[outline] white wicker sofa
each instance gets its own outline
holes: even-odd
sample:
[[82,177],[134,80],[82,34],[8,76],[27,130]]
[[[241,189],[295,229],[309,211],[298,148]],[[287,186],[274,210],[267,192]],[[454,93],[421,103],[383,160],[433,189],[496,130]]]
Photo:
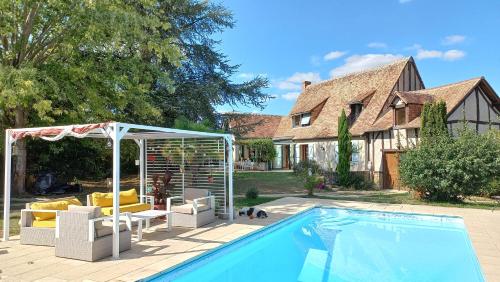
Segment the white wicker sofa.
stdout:
[[[184,192],[184,198],[181,196],[167,198],[167,211],[172,211],[172,226],[193,228],[197,228],[215,221],[216,220],[215,213],[215,197],[211,195],[207,189],[186,188]],[[178,200],[183,199],[182,205],[173,205],[173,200]]]

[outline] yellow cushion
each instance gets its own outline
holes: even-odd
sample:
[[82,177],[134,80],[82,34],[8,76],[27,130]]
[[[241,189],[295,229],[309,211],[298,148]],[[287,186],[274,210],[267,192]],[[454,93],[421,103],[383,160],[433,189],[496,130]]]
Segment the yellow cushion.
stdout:
[[[105,193],[95,192],[93,193],[92,194],[92,204],[95,206],[108,207],[112,207],[113,203],[113,193]],[[136,190],[134,189],[124,191],[120,192],[120,205],[134,204],[139,202]]]
[[[30,208],[34,210],[67,210],[70,204],[82,206],[81,202],[76,198],[69,198],[69,199],[49,201],[43,202],[37,202],[30,204]],[[34,216],[36,220],[40,221],[41,220],[55,219],[56,215],[52,212],[33,212],[33,216]]]
[[[147,210],[151,209],[151,205],[150,204],[142,203],[135,203],[137,204],[121,205],[120,208],[120,213],[125,212],[138,212]],[[113,214],[113,208],[111,207],[105,207],[101,208],[101,213],[104,215],[108,216]]]
[[112,206],[113,204],[113,194],[111,193],[107,193],[95,192],[91,194],[92,198],[92,205],[96,206],[107,207]]
[[35,227],[56,228],[56,222],[55,217],[54,219],[40,220],[35,220],[32,222],[32,226]]
[[139,202],[138,196],[136,191],[135,189],[131,189],[129,190],[120,192],[120,205],[134,204]]

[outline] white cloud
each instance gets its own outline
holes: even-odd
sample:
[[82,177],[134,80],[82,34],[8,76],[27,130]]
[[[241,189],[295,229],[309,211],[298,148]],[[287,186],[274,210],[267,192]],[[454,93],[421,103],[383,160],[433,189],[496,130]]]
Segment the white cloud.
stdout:
[[382,42],[372,42],[367,45],[370,48],[387,48],[387,44]]
[[446,51],[430,50],[426,50],[421,48],[416,51],[418,52],[417,53],[416,58],[420,60],[436,58],[448,61],[453,61],[458,60],[464,57],[465,57],[466,53],[463,51],[454,49]]
[[314,66],[319,66],[321,63],[321,58],[319,56],[315,55],[314,55],[310,57],[310,63]]
[[283,99],[290,101],[296,100],[300,94],[299,92],[288,92],[290,93],[283,94],[281,95]]
[[245,80],[248,79],[252,79],[258,76],[263,77],[267,77],[267,74],[265,73],[256,74],[254,73],[248,72],[250,73],[245,72],[237,74],[237,77]]
[[416,58],[420,60],[424,59],[435,58],[442,58],[443,54],[443,52],[442,51],[432,50],[418,49],[417,52]]
[[399,0],[399,3],[403,4],[411,2],[413,0]]
[[279,81],[276,85],[277,88],[287,90],[299,90],[303,87],[302,86],[303,81],[307,81],[316,82],[321,81],[320,74],[316,72],[297,72],[293,74],[293,75],[282,81]]
[[287,81],[282,81],[278,82],[276,87],[280,89],[287,90],[297,90],[301,89],[301,85],[299,84]]
[[449,61],[453,61],[458,60],[464,57],[465,57],[466,53],[464,51],[458,50],[453,49],[453,50],[446,51],[443,55],[443,59]]
[[345,51],[332,51],[324,55],[324,60],[328,61],[330,60],[334,60],[339,58],[343,56],[348,52]]
[[449,35],[451,36],[447,36],[443,39],[442,44],[447,45],[451,45],[463,42],[466,40],[466,36],[462,35]]
[[354,55],[349,57],[345,59],[345,63],[339,67],[335,68],[330,71],[330,76],[335,77],[341,76],[349,73],[361,71],[374,68],[383,65],[391,63],[404,57],[398,54],[366,54],[364,55]]
[[238,77],[244,79],[251,79],[255,77],[255,74],[253,73],[242,73],[238,74]]

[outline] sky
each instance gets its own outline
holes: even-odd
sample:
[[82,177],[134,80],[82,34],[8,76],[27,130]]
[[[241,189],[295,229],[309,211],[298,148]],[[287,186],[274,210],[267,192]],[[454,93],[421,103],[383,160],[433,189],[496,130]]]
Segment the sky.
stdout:
[[233,77],[234,81],[243,81],[258,75],[268,77],[271,86],[264,91],[273,97],[263,110],[240,105],[234,107],[226,105],[218,107],[219,111],[234,111],[285,115],[289,113],[301,89],[301,83],[305,80],[316,82],[355,71],[359,71],[385,64],[406,56],[413,56],[426,88],[460,81],[475,77],[484,76],[496,91],[500,94],[500,0],[347,0],[316,0],[312,1],[298,0],[221,0],[223,5],[233,12],[236,23],[235,27],[220,34],[220,48],[230,59],[233,64],[241,64],[240,72]]

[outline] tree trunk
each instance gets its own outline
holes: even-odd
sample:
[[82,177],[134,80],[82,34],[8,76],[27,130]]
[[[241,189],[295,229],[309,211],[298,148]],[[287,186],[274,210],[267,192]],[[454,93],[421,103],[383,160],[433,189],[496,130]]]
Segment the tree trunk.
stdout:
[[[26,141],[23,139],[16,141],[16,149],[15,170],[13,185],[13,191],[19,194],[26,192],[25,186],[26,182],[26,164],[27,158]],[[15,128],[24,128],[26,124],[26,118],[24,109],[21,107],[17,107],[15,113]]]

